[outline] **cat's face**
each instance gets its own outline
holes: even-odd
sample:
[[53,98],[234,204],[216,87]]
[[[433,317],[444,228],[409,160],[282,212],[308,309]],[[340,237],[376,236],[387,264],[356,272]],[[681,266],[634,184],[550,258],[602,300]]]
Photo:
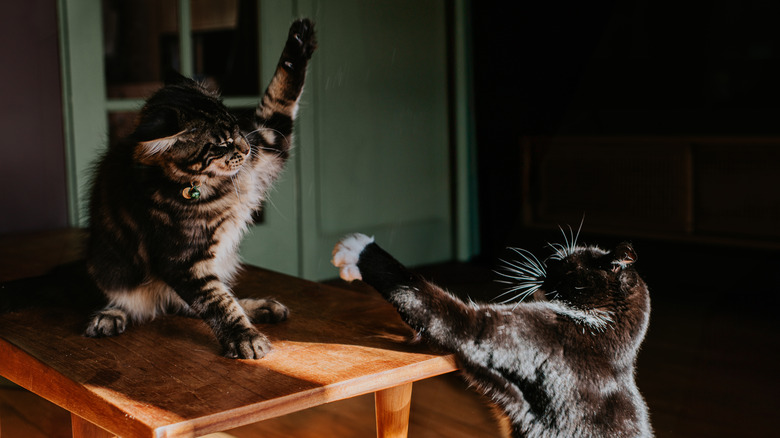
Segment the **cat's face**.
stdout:
[[238,122],[222,103],[217,96],[193,81],[184,78],[178,83],[166,86],[153,96],[142,110],[140,122],[133,135],[136,142],[134,157],[138,163],[160,167],[170,179],[183,182],[196,181],[203,183],[210,179],[231,177],[240,170],[251,151],[249,143],[241,133]]
[[612,304],[630,292],[639,280],[634,270],[628,269],[637,259],[636,253],[630,244],[622,243],[612,250],[608,251],[595,246],[577,246],[577,237],[572,233],[569,239],[564,232],[565,244],[555,243],[550,245],[554,252],[548,258],[541,260],[528,251],[521,249],[514,249],[521,259],[506,263],[504,271],[499,273],[510,280],[504,282],[511,286],[501,297],[509,296],[503,303],[519,302],[539,291],[543,297],[549,300],[558,300],[582,309],[601,307]]
[[635,277],[625,275],[628,267],[636,261],[637,256],[630,244],[622,243],[612,250],[608,251],[595,246],[577,247],[561,249],[545,261],[546,269],[546,274],[541,287],[548,299],[559,300],[583,309],[605,306],[615,301],[616,297],[627,294],[631,288],[630,282]]

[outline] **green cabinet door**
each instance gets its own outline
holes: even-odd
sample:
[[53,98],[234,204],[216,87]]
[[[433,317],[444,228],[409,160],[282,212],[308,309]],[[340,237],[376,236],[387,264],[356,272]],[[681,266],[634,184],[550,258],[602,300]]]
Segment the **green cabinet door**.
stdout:
[[376,1],[299,1],[300,14],[314,16],[319,34],[320,48],[312,63],[307,93],[302,104],[299,143],[302,234],[302,272],[305,277],[319,279],[337,276],[337,272],[329,263],[331,248],[345,233],[360,232],[372,235],[403,262],[414,265],[449,260],[453,257],[449,162],[447,43],[445,1],[394,0]]

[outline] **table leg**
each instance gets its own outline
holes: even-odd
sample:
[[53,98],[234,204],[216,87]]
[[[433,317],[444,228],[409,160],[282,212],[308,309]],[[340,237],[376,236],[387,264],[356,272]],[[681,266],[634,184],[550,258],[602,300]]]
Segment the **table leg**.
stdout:
[[110,438],[116,436],[88,421],[83,419],[75,414],[71,414],[72,432],[73,438]]
[[410,408],[412,388],[412,383],[409,383],[375,392],[375,402],[377,426],[377,438],[406,438],[408,432]]

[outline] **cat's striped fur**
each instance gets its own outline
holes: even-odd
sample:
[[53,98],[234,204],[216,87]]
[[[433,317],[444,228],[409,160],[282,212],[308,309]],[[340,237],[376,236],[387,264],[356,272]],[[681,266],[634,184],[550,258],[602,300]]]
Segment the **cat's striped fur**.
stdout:
[[428,342],[456,355],[465,378],[495,404],[505,436],[547,438],[652,437],[647,407],[636,386],[634,372],[637,353],[648,326],[650,307],[648,289],[632,265],[637,255],[629,244],[622,244],[609,252],[594,246],[578,246],[574,235],[565,245],[551,245],[556,252],[544,262],[522,251],[524,259],[513,263],[508,274],[520,282],[514,292],[521,298],[537,288],[543,298],[531,302],[492,304],[465,303],[407,269],[365,235],[357,234],[345,238],[334,248],[333,261],[346,281],[361,279],[379,291],[399,312],[402,318]]
[[90,200],[90,234],[87,251],[87,269],[92,279],[108,298],[109,304],[93,316],[86,330],[88,337],[112,336],[122,333],[130,322],[141,323],[167,311],[201,317],[212,329],[226,356],[240,358],[261,358],[270,350],[269,340],[254,327],[253,323],[283,321],[288,315],[287,307],[272,299],[237,300],[230,290],[230,284],[239,267],[238,245],[267,191],[282,170],[289,155],[293,125],[305,79],[307,64],[316,46],[312,21],[304,19],[293,23],[275,73],[251,121],[241,121],[229,112],[216,93],[191,80],[181,77],[164,87],[149,99],[142,110],[137,128],[125,141],[110,147],[97,165]]

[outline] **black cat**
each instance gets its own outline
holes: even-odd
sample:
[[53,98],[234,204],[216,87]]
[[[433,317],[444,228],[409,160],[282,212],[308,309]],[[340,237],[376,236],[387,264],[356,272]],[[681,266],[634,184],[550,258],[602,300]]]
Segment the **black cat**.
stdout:
[[[509,263],[507,275],[516,282],[512,290],[521,301],[498,304],[465,303],[407,269],[365,235],[355,234],[344,238],[333,251],[333,264],[340,268],[341,277],[348,281],[361,279],[379,291],[398,311],[404,320],[428,342],[456,355],[466,379],[495,404],[505,435],[513,437],[648,437],[653,435],[646,405],[637,388],[634,377],[636,356],[648,326],[650,309],[648,289],[632,265],[637,259],[634,249],[626,242],[609,252],[594,246],[578,246],[574,235],[564,244],[553,244],[554,254],[542,262],[524,250],[518,250],[521,260]],[[543,295],[541,300],[523,302],[522,297]]]

